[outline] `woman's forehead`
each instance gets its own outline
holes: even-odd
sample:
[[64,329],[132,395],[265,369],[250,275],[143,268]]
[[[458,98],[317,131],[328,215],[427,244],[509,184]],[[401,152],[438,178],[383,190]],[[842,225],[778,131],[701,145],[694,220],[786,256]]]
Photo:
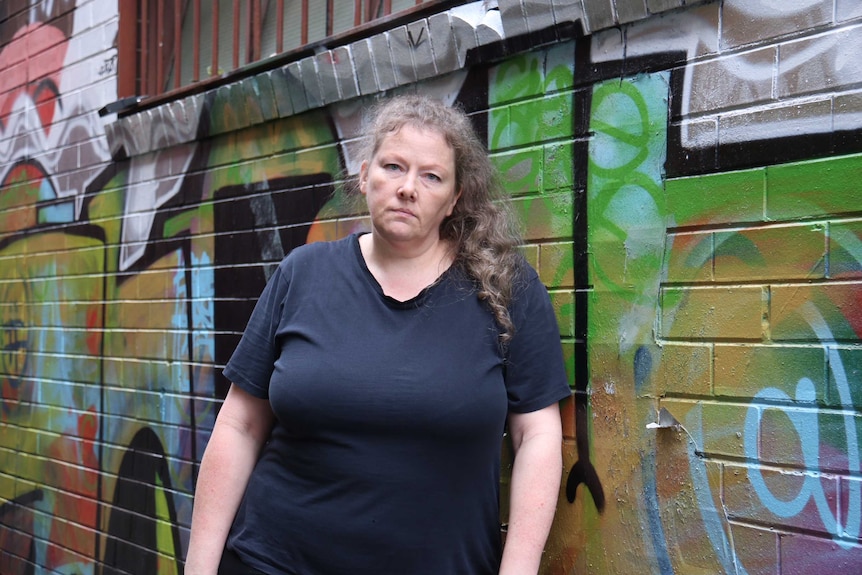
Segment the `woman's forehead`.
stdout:
[[406,129],[416,134],[421,138],[425,138],[442,141],[449,149],[453,151],[453,157],[457,157],[456,148],[453,144],[446,130],[436,126],[417,122],[405,121],[388,130],[381,131],[376,139],[372,154],[376,153],[387,141],[393,138],[405,137],[402,132]]

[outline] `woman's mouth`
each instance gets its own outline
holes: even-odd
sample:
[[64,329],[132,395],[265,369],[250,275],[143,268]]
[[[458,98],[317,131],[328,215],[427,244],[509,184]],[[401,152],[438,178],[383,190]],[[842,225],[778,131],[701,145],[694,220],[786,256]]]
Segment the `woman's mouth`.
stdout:
[[415,218],[416,216],[411,210],[404,208],[395,208],[391,210],[398,214],[405,215],[403,216],[411,217]]

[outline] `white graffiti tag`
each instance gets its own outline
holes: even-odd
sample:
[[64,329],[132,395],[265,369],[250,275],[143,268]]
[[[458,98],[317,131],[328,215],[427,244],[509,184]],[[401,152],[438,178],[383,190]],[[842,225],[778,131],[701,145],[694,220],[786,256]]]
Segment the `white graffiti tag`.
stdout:
[[[845,525],[841,525],[840,520],[832,511],[818,473],[805,473],[803,483],[796,496],[790,500],[781,499],[772,492],[764,479],[760,466],[752,466],[749,470],[750,480],[763,505],[777,516],[785,518],[799,515],[812,498],[826,530],[833,535],[839,545],[844,545],[843,539],[855,539],[859,536],[862,519],[862,485],[858,482],[849,482]],[[809,378],[801,378],[797,384],[795,398],[789,397],[784,391],[774,388],[766,388],[756,394],[746,416],[744,445],[747,458],[759,459],[758,439],[761,420],[761,410],[757,405],[764,400],[812,404],[816,396],[814,384]],[[820,447],[818,413],[814,407],[805,409],[774,407],[782,410],[792,424],[801,443],[805,467],[809,470],[818,469]],[[842,405],[848,405],[852,403],[848,378],[837,349],[826,346],[830,368]],[[848,466],[850,473],[860,471],[859,441],[853,415],[844,414],[844,423],[847,445]],[[835,341],[826,322],[812,302],[805,302],[800,311],[821,341]]]

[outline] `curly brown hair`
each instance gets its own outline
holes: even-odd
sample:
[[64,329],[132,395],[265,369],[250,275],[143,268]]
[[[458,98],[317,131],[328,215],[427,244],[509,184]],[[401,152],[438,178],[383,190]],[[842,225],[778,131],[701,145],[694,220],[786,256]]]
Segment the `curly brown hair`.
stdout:
[[441,223],[440,234],[441,238],[452,242],[456,249],[453,265],[460,266],[477,284],[479,298],[487,303],[501,330],[500,341],[505,345],[514,334],[514,327],[509,311],[513,290],[522,268],[522,258],[517,248],[522,240],[503,189],[498,172],[490,160],[486,147],[479,138],[468,115],[460,107],[451,107],[438,100],[415,94],[407,94],[382,100],[373,107],[367,123],[367,137],[361,150],[360,159],[370,161],[386,137],[406,125],[438,131],[455,153],[456,189],[462,193],[451,215]]

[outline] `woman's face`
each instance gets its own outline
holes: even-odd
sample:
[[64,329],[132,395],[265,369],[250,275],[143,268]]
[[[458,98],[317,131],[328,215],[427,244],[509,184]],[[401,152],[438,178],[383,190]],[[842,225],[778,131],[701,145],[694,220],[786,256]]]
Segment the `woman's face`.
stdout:
[[435,130],[416,127],[408,124],[386,136],[371,160],[363,163],[360,172],[360,191],[365,195],[371,217],[373,232],[391,243],[410,243],[429,246],[438,241],[441,222],[452,213],[459,196],[456,190],[456,173],[454,152],[441,133]]

